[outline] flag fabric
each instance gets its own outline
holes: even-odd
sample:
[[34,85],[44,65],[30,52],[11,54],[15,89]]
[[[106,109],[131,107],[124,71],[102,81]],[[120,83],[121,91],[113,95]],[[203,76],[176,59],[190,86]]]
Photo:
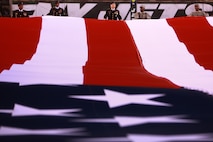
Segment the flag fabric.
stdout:
[[211,38],[212,30],[212,18],[181,18],[152,20],[110,21],[89,19],[64,17],[38,17],[40,18],[18,19],[2,19],[1,25],[3,33],[1,36],[2,41],[1,52],[1,69],[0,80],[8,82],[16,82],[22,85],[33,84],[64,84],[111,85],[124,86],[161,87],[166,88],[176,88],[181,87],[213,93],[213,74],[212,72],[213,66],[211,62],[213,55],[211,46],[212,42]]
[[23,18],[19,19],[13,18],[0,18],[0,25],[1,29],[0,66],[0,141],[33,141],[44,140],[50,142],[54,141],[71,142],[139,142],[144,141],[148,142],[187,141],[213,141],[213,114],[211,110],[213,106],[213,66],[212,61],[213,55],[212,42],[213,28],[213,18],[193,17],[187,17],[167,19],[119,21],[88,19],[72,17],[61,17],[43,16],[45,17]]

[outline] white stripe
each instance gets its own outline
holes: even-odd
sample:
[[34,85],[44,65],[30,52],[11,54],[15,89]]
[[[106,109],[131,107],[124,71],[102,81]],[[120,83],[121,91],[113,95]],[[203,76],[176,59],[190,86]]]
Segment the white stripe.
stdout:
[[210,25],[213,26],[213,18],[211,17],[206,17],[207,20]]
[[156,20],[152,19],[153,20],[141,20],[125,21],[129,27],[134,39],[142,58],[143,64],[146,70],[154,75],[166,78],[174,83],[178,85],[189,89],[193,89],[207,92],[213,94],[213,72],[209,70],[205,70],[201,65],[197,64],[193,56],[188,51],[185,45],[179,41],[172,27],[170,27],[165,19],[160,19]]
[[88,56],[88,52],[86,32],[85,23],[83,18],[61,17],[55,17],[47,16],[42,18],[42,29],[40,34],[40,38],[36,53],[34,55],[30,61],[26,61],[24,64],[18,65],[13,65],[9,71],[3,71],[0,75],[0,81],[18,82],[22,85],[37,84],[59,84],[63,85],[68,84],[83,84],[83,75],[82,66],[84,66],[87,60]]

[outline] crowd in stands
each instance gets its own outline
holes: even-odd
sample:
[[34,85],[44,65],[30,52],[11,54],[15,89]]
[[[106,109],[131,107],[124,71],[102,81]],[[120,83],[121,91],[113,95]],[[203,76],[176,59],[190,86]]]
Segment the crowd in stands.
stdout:
[[[120,14],[120,11],[116,9],[117,6],[115,2],[111,2],[109,7],[106,11],[105,16],[104,14],[104,19],[109,20],[122,20],[122,18]],[[63,8],[60,7],[60,2],[57,0],[52,7],[47,15],[58,16],[68,16],[68,15]],[[25,17],[29,17],[28,11],[24,10],[24,4],[23,2],[19,2],[18,5],[18,9],[13,11],[12,13],[12,17],[16,18]],[[144,10],[146,10],[144,5],[141,5],[140,7],[140,11],[135,13],[133,19],[151,19],[151,17],[149,13]],[[201,16],[205,17],[209,16],[209,14],[205,12],[200,8],[199,4],[194,4],[194,11],[192,12],[188,15],[186,16],[194,16],[192,17]],[[0,17],[9,17],[9,14],[10,16],[8,9],[7,11],[1,7],[0,8]]]

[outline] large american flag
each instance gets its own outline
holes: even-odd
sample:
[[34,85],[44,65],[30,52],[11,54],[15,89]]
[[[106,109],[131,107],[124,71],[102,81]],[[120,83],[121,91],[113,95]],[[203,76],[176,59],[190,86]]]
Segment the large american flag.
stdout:
[[121,21],[110,21],[69,17],[38,17],[18,19],[4,18],[0,19],[1,34],[0,61],[0,142],[20,141],[73,142],[172,142],[198,142],[213,141],[213,114],[211,110],[213,106],[213,90],[212,38],[212,18],[199,17],[195,18],[186,17],[169,19]]

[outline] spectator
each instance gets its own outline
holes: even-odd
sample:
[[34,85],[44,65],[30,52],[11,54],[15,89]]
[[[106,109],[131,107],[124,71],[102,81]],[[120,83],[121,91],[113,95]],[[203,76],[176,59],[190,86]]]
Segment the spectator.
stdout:
[[137,19],[151,19],[151,16],[146,12],[145,11],[145,6],[141,5],[140,8],[140,12],[135,13],[134,18]]
[[202,10],[197,3],[196,5],[195,3],[194,7],[195,11],[194,11],[187,16],[189,16],[196,17],[198,16],[202,16],[205,17],[209,15],[203,11]]
[[59,0],[58,2],[57,0],[54,5],[54,7],[52,7],[50,11],[47,15],[58,16],[64,16],[64,9],[59,6],[60,4]]
[[18,5],[18,10],[13,11],[13,17],[18,18],[25,17],[29,17],[29,16],[26,10],[23,9],[24,5],[24,3],[23,2],[19,2]]
[[104,19],[109,20],[121,20],[122,18],[120,15],[119,9],[118,11],[116,8],[116,4],[117,3],[113,2],[110,4],[110,8],[106,10],[106,12],[104,16]]

